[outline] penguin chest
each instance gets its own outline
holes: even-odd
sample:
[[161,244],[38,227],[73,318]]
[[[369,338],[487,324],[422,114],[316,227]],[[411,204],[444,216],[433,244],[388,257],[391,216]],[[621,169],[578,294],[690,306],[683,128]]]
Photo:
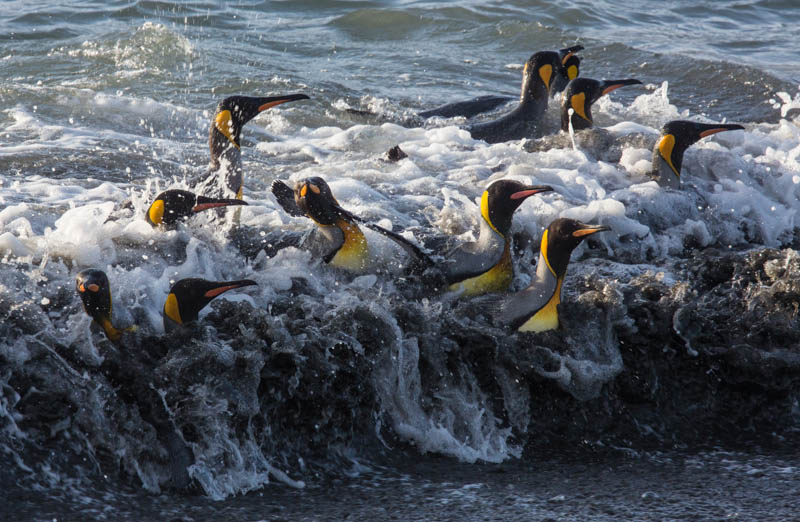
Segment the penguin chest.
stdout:
[[362,270],[367,266],[368,252],[368,247],[366,238],[358,226],[341,219],[337,224],[338,228],[343,232],[344,240],[341,246],[329,263],[330,264],[339,268],[356,271]]
[[501,292],[507,290],[513,278],[513,270],[509,246],[506,242],[503,253],[497,264],[482,274],[451,285],[448,290],[455,291],[461,291],[463,296],[474,296],[492,292]]
[[558,328],[559,325],[558,312],[557,308],[560,303],[560,299],[562,282],[559,278],[555,291],[545,305],[538,310],[526,321],[517,330],[521,332],[541,332]]

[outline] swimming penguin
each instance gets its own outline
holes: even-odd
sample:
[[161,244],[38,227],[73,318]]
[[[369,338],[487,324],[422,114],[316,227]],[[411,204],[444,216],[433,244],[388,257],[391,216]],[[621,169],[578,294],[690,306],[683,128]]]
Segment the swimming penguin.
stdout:
[[593,234],[611,229],[602,225],[588,225],[572,219],[560,218],[551,223],[542,236],[539,256],[535,275],[531,283],[526,289],[511,295],[500,298],[495,318],[515,330],[523,332],[540,332],[557,328],[559,324],[558,308],[561,298],[561,290],[571,253],[583,239]]
[[569,133],[570,119],[572,124],[573,132],[592,127],[593,123],[591,111],[591,106],[601,97],[620,87],[627,85],[641,84],[642,82],[635,79],[613,80],[604,80],[600,81],[587,78],[576,78],[568,83],[562,96],[561,107],[561,130]]
[[[485,95],[470,100],[450,103],[428,110],[419,112],[418,116],[425,118],[436,117],[451,118],[460,116],[470,118],[478,114],[492,110],[499,106],[512,100],[512,97],[497,95]],[[551,93],[561,92],[569,80],[576,78],[579,73],[580,58],[574,54],[584,49],[579,45],[559,50],[558,55],[562,62],[562,67],[556,68],[551,87]]]
[[121,338],[124,330],[118,329],[111,324],[112,310],[112,304],[110,286],[107,276],[104,272],[98,269],[85,269],[76,275],[76,288],[81,298],[85,312],[103,329],[110,341],[117,343]]
[[242,199],[243,176],[240,147],[242,127],[260,113],[275,106],[285,103],[310,98],[304,94],[291,94],[282,96],[264,97],[232,96],[224,99],[218,105],[210,129],[209,143],[211,159],[208,178],[198,185],[197,192],[206,195],[216,197],[226,197]]
[[199,311],[217,296],[229,290],[246,286],[258,285],[255,281],[249,280],[225,281],[216,282],[198,278],[188,278],[177,281],[171,288],[163,308],[163,323],[166,333],[171,332],[179,326],[197,320]]
[[103,271],[96,269],[85,269],[76,276],[76,286],[85,310],[104,330],[108,338],[117,345],[118,349],[104,350],[99,370],[118,392],[121,398],[136,405],[141,418],[152,425],[156,432],[158,439],[165,447],[169,462],[170,485],[175,488],[183,491],[191,486],[191,479],[188,473],[188,467],[194,463],[194,456],[176,427],[159,391],[165,388],[165,383],[161,382],[153,367],[162,355],[153,356],[154,350],[142,345],[142,350],[130,350],[123,346],[119,347],[123,332],[132,329],[120,330],[112,326],[110,319],[112,303],[108,278]]
[[555,51],[544,51],[533,54],[525,64],[519,105],[512,111],[499,119],[483,123],[476,123],[466,128],[474,139],[481,139],[489,143],[496,143],[524,138],[534,138],[541,133],[541,121],[548,104],[550,90],[554,79],[558,75],[566,75],[563,64],[580,45],[574,48],[570,48],[563,58]]
[[161,225],[172,227],[185,218],[205,210],[233,205],[248,205],[245,201],[238,199],[231,199],[211,198],[193,193],[185,190],[171,189],[158,194],[146,213],[146,221],[154,227]]
[[272,191],[278,202],[290,215],[308,217],[317,225],[299,244],[300,248],[310,251],[314,257],[322,258],[325,263],[351,271],[363,271],[367,266],[369,250],[366,238],[359,226],[361,224],[391,239],[409,254],[412,261],[408,269],[411,273],[421,271],[435,264],[421,249],[399,234],[368,222],[342,208],[332,193],[328,184],[321,177],[312,177],[296,182],[294,191],[278,179],[272,183]]
[[569,82],[579,76],[581,58],[574,53],[583,49],[582,45],[559,50],[559,55],[562,59],[563,73],[555,76],[550,91],[554,95],[563,91]]
[[447,261],[444,265],[445,277],[451,291],[461,291],[465,297],[507,290],[513,278],[509,233],[511,228],[513,213],[529,196],[554,190],[549,186],[529,186],[513,180],[500,180],[491,184],[482,194],[481,205],[480,233],[477,241],[462,245],[445,255]]
[[652,171],[650,175],[655,178],[660,186],[676,189],[680,189],[680,178],[683,156],[688,147],[703,138],[716,133],[731,130],[744,130],[743,126],[736,124],[707,124],[681,120],[673,120],[664,125],[661,131],[661,135],[653,150]]

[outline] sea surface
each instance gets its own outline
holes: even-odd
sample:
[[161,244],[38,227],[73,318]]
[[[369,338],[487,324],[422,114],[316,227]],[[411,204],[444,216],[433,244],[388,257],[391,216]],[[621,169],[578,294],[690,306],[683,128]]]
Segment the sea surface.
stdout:
[[[198,2],[0,1],[0,464],[0,520],[797,520],[800,512],[800,52],[796,42],[800,3],[791,0],[443,2],[329,0]],[[555,189],[526,201],[514,215],[515,290],[530,283],[543,229],[559,216],[611,227],[574,250],[564,286],[561,329],[543,334],[513,334],[492,323],[482,303],[432,291],[403,270],[404,254],[388,240],[368,230],[371,268],[361,275],[342,273],[299,249],[262,250],[256,238],[310,229],[311,221],[286,214],[269,191],[274,179],[292,183],[310,176],[324,177],[343,208],[415,241],[448,234],[467,241],[477,236],[480,195],[490,182],[506,177]],[[599,99],[593,109],[602,147],[566,136],[488,145],[470,137],[464,117],[421,120],[418,111],[487,94],[509,95],[512,101],[472,121],[487,121],[511,110],[518,95],[523,65],[533,52],[582,45],[581,77],[642,80]],[[230,95],[269,96],[302,92],[311,97],[260,113],[243,131],[244,197],[238,234],[254,238],[246,249],[211,211],[169,231],[152,228],[143,217],[153,197],[166,188],[190,189],[207,173],[209,127],[217,102]],[[190,491],[170,488],[170,455],[132,401],[97,369],[113,348],[81,308],[74,276],[90,266],[107,272],[113,293],[115,325],[137,325],[124,344],[133,356],[158,346],[163,356],[149,367],[165,386],[158,391],[192,454]],[[661,189],[648,175],[653,145],[663,124],[674,119],[742,124],[745,128],[698,141],[684,156],[681,191]],[[165,335],[160,314],[171,283],[186,276],[218,280],[253,279],[259,286],[228,292],[204,309],[190,335]],[[548,134],[558,133],[560,100],[552,98],[545,117]],[[385,153],[397,144],[409,157],[390,162]]]

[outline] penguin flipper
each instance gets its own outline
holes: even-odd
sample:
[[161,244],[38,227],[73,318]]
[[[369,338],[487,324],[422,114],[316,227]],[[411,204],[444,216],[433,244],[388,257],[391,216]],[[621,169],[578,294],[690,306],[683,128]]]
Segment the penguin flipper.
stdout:
[[409,267],[409,272],[414,273],[420,273],[433,266],[435,263],[422,249],[399,234],[374,224],[365,222],[359,218],[356,218],[367,227],[391,239],[407,252],[413,261]]
[[277,201],[281,206],[290,216],[301,217],[305,215],[295,202],[294,193],[293,189],[280,180],[274,180],[271,186],[271,190]]
[[417,114],[424,118],[437,117],[450,118],[459,116],[469,118],[481,113],[490,111],[514,99],[508,96],[492,95],[485,95],[468,100],[446,104],[426,111],[422,111]]
[[450,284],[457,283],[480,275],[489,270],[499,262],[503,254],[503,250],[478,251],[476,242],[459,245],[445,256],[447,260],[446,273],[447,279]]

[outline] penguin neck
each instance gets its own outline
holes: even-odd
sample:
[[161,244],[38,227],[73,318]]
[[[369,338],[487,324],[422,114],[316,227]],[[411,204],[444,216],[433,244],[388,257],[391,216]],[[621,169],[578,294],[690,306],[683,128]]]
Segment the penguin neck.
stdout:
[[[652,169],[651,176],[655,178],[659,185],[666,188],[679,189],[680,187],[680,178],[670,165],[656,149],[653,154]],[[680,169],[680,165],[676,165],[676,168]]]
[[231,142],[227,141],[220,147],[211,147],[211,160],[209,170],[214,173],[223,177],[225,187],[236,195],[236,197],[240,197],[240,193],[243,183],[243,173],[240,149]]
[[479,236],[477,242],[478,250],[482,251],[500,249],[504,248],[508,242],[505,236],[496,229],[481,215]]
[[541,288],[546,287],[548,282],[559,279],[558,275],[550,264],[544,252],[543,248],[539,254],[536,267],[536,272],[529,288]]
[[529,78],[527,82],[523,85],[520,98],[519,109],[524,112],[527,116],[539,116],[544,113],[548,103],[548,90],[538,78]]

